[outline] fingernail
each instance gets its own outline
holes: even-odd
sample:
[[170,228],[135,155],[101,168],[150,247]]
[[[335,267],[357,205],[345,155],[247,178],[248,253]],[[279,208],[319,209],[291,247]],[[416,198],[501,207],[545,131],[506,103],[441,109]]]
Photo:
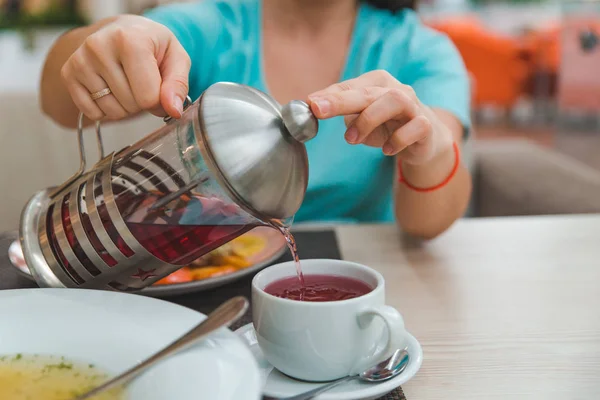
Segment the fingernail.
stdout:
[[313,101],[313,102],[317,108],[320,114],[324,116],[328,114],[331,108],[331,102],[325,99],[317,99]]
[[173,104],[176,110],[181,114],[183,114],[183,99],[176,95],[175,95],[173,100]]
[[388,143],[387,143],[383,146],[382,150],[385,155],[390,155],[392,154],[394,150],[392,145]]
[[358,140],[358,130],[354,127],[350,127],[347,131],[345,136],[347,141],[352,144],[357,142],[356,141]]

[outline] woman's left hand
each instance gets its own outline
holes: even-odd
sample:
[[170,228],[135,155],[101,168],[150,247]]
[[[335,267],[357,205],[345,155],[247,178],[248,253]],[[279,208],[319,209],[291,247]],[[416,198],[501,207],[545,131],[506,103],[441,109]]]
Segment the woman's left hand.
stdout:
[[347,128],[345,139],[352,144],[363,144],[375,147],[381,147],[385,155],[397,155],[405,163],[416,165],[426,164],[441,154],[452,150],[454,138],[452,132],[438,117],[434,111],[420,102],[411,86],[403,85],[386,71],[372,71],[359,77],[336,84],[310,95],[309,100],[311,108],[317,118],[326,119],[344,115]]

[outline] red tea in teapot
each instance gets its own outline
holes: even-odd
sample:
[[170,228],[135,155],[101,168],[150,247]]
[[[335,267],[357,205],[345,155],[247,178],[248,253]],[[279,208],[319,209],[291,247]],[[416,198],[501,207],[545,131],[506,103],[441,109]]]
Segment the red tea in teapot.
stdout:
[[183,195],[164,206],[153,209],[153,206],[163,197],[155,194],[136,195],[130,192],[124,192],[116,195],[119,206],[127,226],[140,244],[156,257],[168,263],[176,265],[183,265],[188,264],[205,254],[259,225],[249,218],[243,218],[241,209],[230,203],[226,203],[217,198]]
[[[215,198],[192,196],[185,194],[163,206],[153,208],[164,196],[158,193],[135,193],[113,184],[117,205],[130,232],[146,250],[164,262],[176,265],[186,265],[244,233],[259,225],[249,218],[244,218],[242,211],[236,206]],[[133,253],[111,221],[107,208],[102,202],[97,207],[104,226],[110,238],[126,257]],[[82,212],[82,223],[91,242],[105,262],[110,266],[117,263],[103,247],[97,237],[87,214]],[[72,229],[69,212],[69,203],[64,200],[62,210],[63,223],[70,244],[76,251],[79,246]]]
[[205,254],[217,248],[258,225],[240,216],[241,210],[235,205],[227,204],[216,198],[184,195],[165,206],[152,210],[152,206],[161,198],[155,195],[133,196],[128,192],[123,202],[136,207],[129,213],[126,205],[122,210],[127,225],[131,232],[144,248],[158,258],[168,263],[176,265],[183,265],[188,264]]

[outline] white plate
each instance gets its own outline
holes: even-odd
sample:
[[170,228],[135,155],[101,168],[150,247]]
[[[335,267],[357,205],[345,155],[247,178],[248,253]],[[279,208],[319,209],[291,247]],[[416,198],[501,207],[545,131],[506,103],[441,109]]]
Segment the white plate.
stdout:
[[[165,297],[186,294],[208,290],[231,283],[249,275],[257,272],[279,259],[287,249],[285,240],[281,234],[273,229],[260,227],[254,229],[251,233],[257,235],[263,236],[267,242],[264,250],[250,258],[252,265],[228,274],[191,282],[157,285],[145,288],[137,293],[154,297]],[[19,241],[17,232],[12,232],[7,235],[15,239],[8,248],[8,256],[11,264],[19,274],[33,281],[34,280],[25,262],[21,246]]]
[[[315,400],[375,400],[389,393],[415,376],[422,363],[423,355],[421,344],[409,333],[408,340],[408,352],[410,357],[408,365],[402,373],[391,380],[376,384],[366,383],[355,380],[341,385],[316,397]],[[277,398],[296,395],[323,385],[323,383],[310,383],[296,380],[280,373],[266,360],[258,345],[255,330],[251,323],[240,328],[235,332],[247,343],[258,363],[263,382],[263,392],[265,396]]]
[[[192,310],[163,301],[147,297],[113,292],[70,289],[21,289],[0,291],[0,355],[17,353],[62,356],[75,362],[91,363],[112,374],[121,372],[167,345],[206,317]],[[223,328],[192,349],[168,359],[151,369],[130,384],[128,391],[128,400],[257,400],[261,398],[261,379],[257,364],[251,353],[240,338],[227,329]]]

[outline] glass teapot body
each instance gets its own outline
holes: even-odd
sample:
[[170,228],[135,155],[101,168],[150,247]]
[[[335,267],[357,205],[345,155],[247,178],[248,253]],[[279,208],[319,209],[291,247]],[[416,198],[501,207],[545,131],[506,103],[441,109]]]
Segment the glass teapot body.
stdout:
[[[296,162],[307,163],[304,146],[283,129],[283,136],[278,138],[271,133],[263,140],[268,152],[251,149],[248,155],[234,145],[249,141],[247,135],[266,130],[259,126],[227,136],[223,130],[228,118],[236,118],[236,112],[229,115],[213,112],[223,109],[218,96],[205,96],[198,100],[189,106],[179,120],[170,120],[162,127],[131,146],[103,158],[87,172],[83,156],[80,171],[58,188],[42,191],[33,197],[23,211],[21,221],[21,242],[26,262],[37,283],[43,287],[73,287],[136,291],[148,286],[240,235],[260,225],[289,224],[299,204],[297,197],[306,190],[307,171],[290,171],[288,180],[297,186],[292,204],[283,193],[271,193],[273,176],[265,175],[282,169],[264,159],[270,153],[279,139],[292,146]],[[249,87],[225,85],[225,92],[211,92],[231,101],[231,89],[266,96]],[[232,157],[227,151],[227,147],[238,155]],[[256,160],[249,160],[257,151],[259,156]],[[231,144],[231,137],[240,136]]]

